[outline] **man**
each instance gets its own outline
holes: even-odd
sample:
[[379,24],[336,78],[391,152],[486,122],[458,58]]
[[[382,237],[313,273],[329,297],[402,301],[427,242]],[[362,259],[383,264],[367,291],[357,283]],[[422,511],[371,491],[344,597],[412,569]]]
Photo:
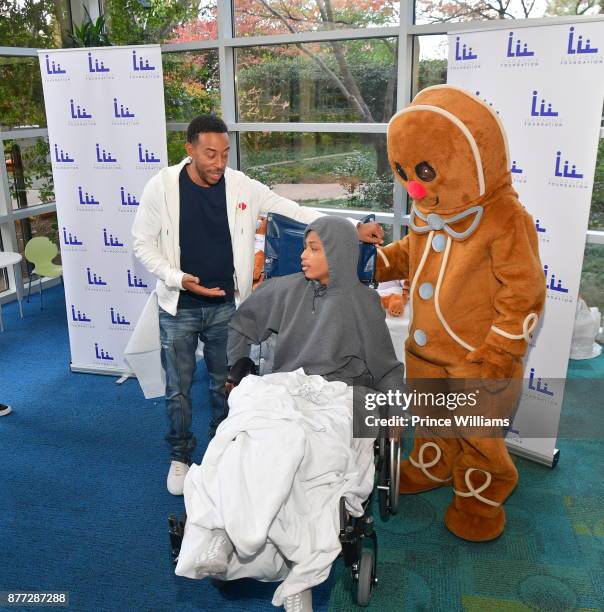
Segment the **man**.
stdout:
[[[224,385],[228,373],[226,350],[229,321],[235,310],[234,295],[237,289],[241,301],[250,295],[252,286],[255,228],[258,214],[278,213],[305,223],[311,222],[321,214],[279,196],[267,187],[240,172],[228,168],[229,140],[225,123],[214,115],[201,115],[188,125],[186,149],[188,156],[179,164],[164,169],[150,180],[145,187],[133,226],[134,252],[146,268],[158,278],[157,291],[160,314],[161,359],[166,375],[166,402],[170,428],[166,438],[172,448],[167,487],[171,494],[180,495],[196,441],[191,431],[192,409],[190,392],[196,364],[195,353],[199,337],[204,343],[204,357],[208,371],[211,412],[210,438],[225,416]],[[359,226],[360,240],[381,244],[384,232],[377,223]]]

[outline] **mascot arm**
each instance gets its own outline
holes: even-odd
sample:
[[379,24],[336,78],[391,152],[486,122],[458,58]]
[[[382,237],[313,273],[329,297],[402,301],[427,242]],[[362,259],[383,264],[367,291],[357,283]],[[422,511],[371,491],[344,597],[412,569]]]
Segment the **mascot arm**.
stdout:
[[376,267],[376,279],[380,282],[392,280],[400,280],[409,278],[409,235],[396,242],[391,243],[385,247],[378,247],[378,253]]
[[502,234],[491,243],[491,260],[493,272],[500,284],[494,296],[494,304],[495,315],[491,328],[485,339],[485,344],[500,353],[504,352],[516,357],[524,356],[531,336],[536,327],[538,318],[542,311],[545,300],[545,287],[543,269],[539,258],[537,233],[532,217],[523,210],[521,214],[515,214],[506,225]]

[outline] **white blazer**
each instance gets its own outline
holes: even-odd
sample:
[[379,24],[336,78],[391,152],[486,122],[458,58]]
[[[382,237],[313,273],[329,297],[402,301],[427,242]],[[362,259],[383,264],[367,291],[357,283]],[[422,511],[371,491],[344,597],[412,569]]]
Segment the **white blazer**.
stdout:
[[[158,278],[156,288],[159,306],[175,316],[184,273],[180,268],[179,215],[180,211],[179,176],[182,168],[192,160],[188,157],[177,165],[166,167],[148,181],[144,189],[132,228],[134,253],[148,271]],[[235,287],[241,301],[251,294],[254,259],[254,240],[258,215],[274,212],[307,224],[322,215],[317,211],[300,205],[276,194],[263,184],[238,171],[226,167],[225,178],[227,213],[233,253]]]

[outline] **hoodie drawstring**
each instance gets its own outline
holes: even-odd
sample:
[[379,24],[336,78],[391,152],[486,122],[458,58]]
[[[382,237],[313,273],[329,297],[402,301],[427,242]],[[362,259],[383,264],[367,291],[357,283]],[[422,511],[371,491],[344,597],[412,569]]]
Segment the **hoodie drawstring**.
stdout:
[[315,302],[316,298],[319,298],[326,294],[327,286],[321,284],[317,281],[311,281],[313,285],[313,292],[314,290],[313,300],[312,313],[315,314]]

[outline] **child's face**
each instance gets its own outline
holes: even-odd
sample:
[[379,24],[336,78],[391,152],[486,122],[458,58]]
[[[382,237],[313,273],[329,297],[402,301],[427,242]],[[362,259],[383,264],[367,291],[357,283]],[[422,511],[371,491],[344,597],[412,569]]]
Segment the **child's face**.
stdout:
[[311,231],[306,235],[305,248],[301,256],[301,267],[307,279],[312,280],[316,280],[324,285],[328,285],[329,274],[328,261],[321,242],[318,235],[315,231]]

